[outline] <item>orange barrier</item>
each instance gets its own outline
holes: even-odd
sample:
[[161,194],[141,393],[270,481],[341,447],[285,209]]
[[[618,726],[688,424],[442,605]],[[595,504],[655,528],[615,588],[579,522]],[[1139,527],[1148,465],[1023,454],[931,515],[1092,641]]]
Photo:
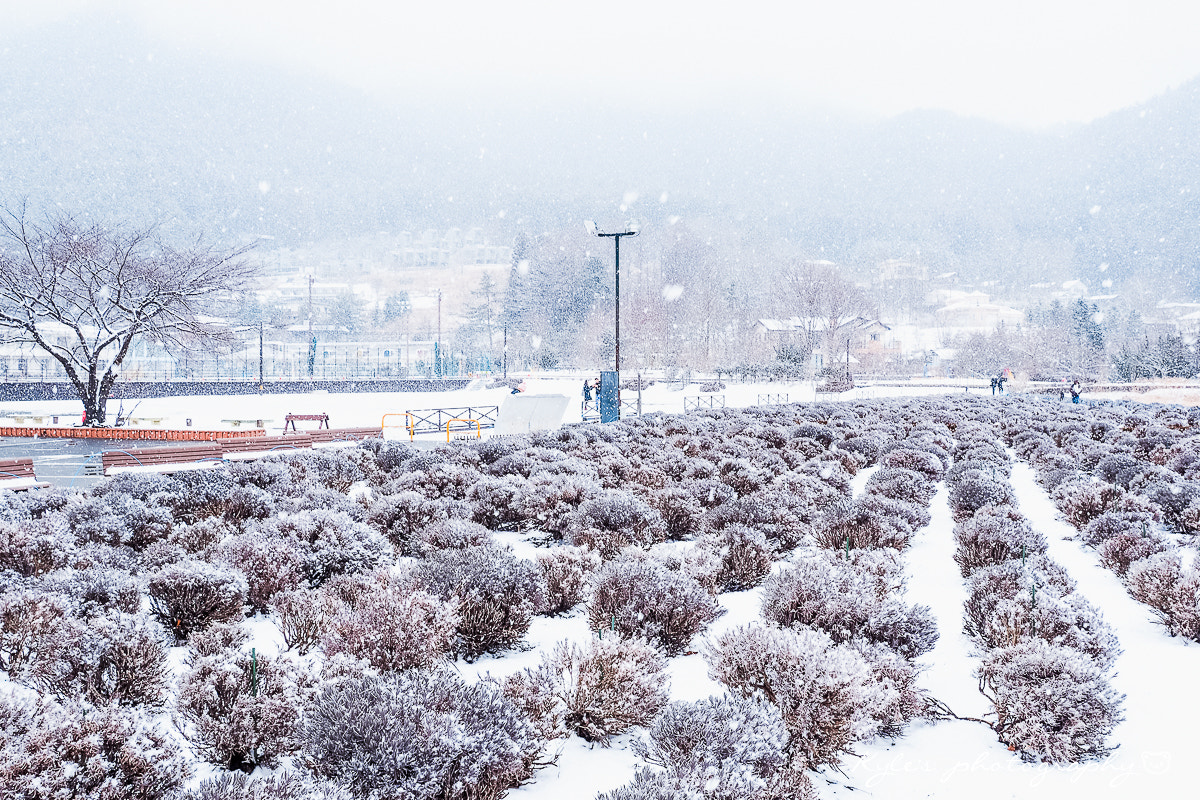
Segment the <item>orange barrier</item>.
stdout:
[[0,436],[43,438],[87,438],[104,439],[194,441],[213,441],[228,438],[241,438],[266,435],[264,429],[213,430],[148,428],[62,427],[28,426],[2,426],[0,430]]
[[[476,431],[477,438],[481,438],[481,429],[479,421],[471,418],[455,418],[447,421],[446,425],[447,437],[447,442],[450,442],[451,424],[455,422],[459,422],[474,423]],[[470,430],[470,425],[468,424],[466,428],[460,428],[456,430]]]
[[415,438],[415,421],[416,417],[412,414],[408,412],[401,412],[397,413],[385,413],[381,419],[381,427],[387,427],[387,421],[388,417],[398,417],[402,416],[408,418],[408,420],[404,427],[406,428],[410,436],[410,442]]

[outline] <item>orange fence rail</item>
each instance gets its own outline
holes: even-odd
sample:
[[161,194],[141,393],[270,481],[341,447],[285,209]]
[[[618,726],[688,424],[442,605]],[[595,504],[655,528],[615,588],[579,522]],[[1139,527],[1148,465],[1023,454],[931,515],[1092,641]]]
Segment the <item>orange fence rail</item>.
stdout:
[[[457,422],[474,423],[476,431],[477,438],[481,438],[481,428],[479,420],[468,418],[454,418],[447,421],[446,426],[447,438],[447,442],[450,442],[451,426],[452,423]],[[459,428],[456,430],[470,430],[470,424],[468,424],[466,428]]]

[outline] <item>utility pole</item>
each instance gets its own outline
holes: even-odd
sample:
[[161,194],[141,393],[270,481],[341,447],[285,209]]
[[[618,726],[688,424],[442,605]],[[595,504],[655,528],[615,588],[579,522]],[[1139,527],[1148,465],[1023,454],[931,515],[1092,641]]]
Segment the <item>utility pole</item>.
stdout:
[[310,378],[314,376],[316,351],[316,339],[313,333],[313,287],[314,277],[311,273],[308,277],[308,326],[309,352],[307,362],[307,371]]
[[442,298],[442,290],[439,288],[437,296],[437,337],[434,350],[435,360],[435,368],[434,373],[435,377],[443,377],[442,373],[441,336],[441,320]]
[[264,380],[264,361],[263,338],[263,321],[260,317],[259,326],[259,385],[260,393],[263,388]]
[[601,237],[612,238],[614,242],[615,268],[615,309],[614,332],[614,369],[616,373],[617,387],[617,418],[620,419],[620,282],[619,247],[621,238],[627,236],[638,236],[639,230],[635,227],[627,225],[627,230],[620,232],[606,233],[597,229],[594,222],[585,222],[585,226],[589,233]]

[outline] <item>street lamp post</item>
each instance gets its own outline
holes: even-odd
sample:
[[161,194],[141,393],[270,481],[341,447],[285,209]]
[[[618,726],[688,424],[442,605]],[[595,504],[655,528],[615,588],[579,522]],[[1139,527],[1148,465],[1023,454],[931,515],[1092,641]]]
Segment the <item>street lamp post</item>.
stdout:
[[615,268],[615,308],[614,331],[614,365],[617,382],[617,418],[620,419],[620,272],[619,261],[620,241],[622,237],[638,235],[639,231],[636,227],[627,225],[627,230],[620,232],[602,232],[596,227],[594,222],[588,221],[584,224],[589,233],[600,237],[612,238],[614,242]]

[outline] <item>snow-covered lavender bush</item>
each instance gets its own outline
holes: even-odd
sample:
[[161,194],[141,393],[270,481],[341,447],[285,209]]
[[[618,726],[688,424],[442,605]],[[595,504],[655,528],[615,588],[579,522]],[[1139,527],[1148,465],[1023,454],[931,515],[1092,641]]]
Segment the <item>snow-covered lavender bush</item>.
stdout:
[[176,522],[193,523],[200,519],[224,514],[230,494],[237,485],[226,466],[211,469],[180,471],[173,475],[169,487],[155,495],[157,500],[170,508]]
[[775,548],[761,530],[736,523],[728,525],[713,533],[704,534],[697,542],[696,549],[710,550],[718,558],[719,567],[712,579],[718,591],[743,591],[759,585],[770,572],[775,556]]
[[729,486],[741,497],[761,489],[772,477],[767,470],[757,467],[749,458],[724,458],[718,461],[714,477]]
[[914,658],[932,649],[938,638],[936,624],[927,606],[906,606],[901,600],[887,594],[877,578],[842,560],[821,554],[798,562],[794,566],[771,575],[763,585],[762,618],[782,627],[811,628],[822,631],[838,644],[859,638],[885,645],[907,658]]
[[1097,549],[1100,561],[1106,567],[1120,576],[1125,576],[1132,563],[1172,548],[1170,542],[1156,532],[1138,527],[1128,528],[1104,540]]
[[985,659],[979,670],[981,692],[992,702],[996,719],[993,725],[1001,741],[1028,759],[1056,763],[1072,763],[1103,758],[1111,749],[1108,738],[1122,718],[1123,697],[1112,688],[1099,665],[1088,656],[1073,649],[1036,639],[1015,646],[992,651]]
[[672,540],[681,540],[690,539],[699,533],[702,527],[704,508],[698,499],[689,491],[679,486],[673,486],[648,493],[646,499],[651,508],[658,512],[665,527],[665,538]]
[[[68,529],[80,545],[99,544],[115,547],[129,544],[130,532],[127,522],[108,502],[109,498],[88,498],[84,497],[72,502],[64,509],[63,514]],[[129,498],[111,497],[118,503],[123,499],[129,504],[140,502]]]
[[471,487],[483,477],[482,473],[472,468],[449,463],[442,463],[428,470],[409,472],[389,482],[386,489],[390,493],[399,493],[407,491],[414,491],[431,500],[444,499],[458,501],[466,500]]
[[207,558],[208,552],[226,538],[238,533],[238,528],[222,517],[210,516],[191,523],[176,523],[166,544],[167,549],[152,544],[141,554],[144,563],[156,562],[159,567],[178,560],[183,560],[183,556],[172,558],[168,557],[171,548],[177,548],[179,553]]
[[11,680],[29,685],[37,685],[41,671],[52,668],[53,661],[69,652],[84,635],[83,623],[74,617],[69,599],[56,593],[46,592],[36,585],[11,587],[0,593],[0,669],[6,672]]
[[606,743],[609,737],[623,733],[633,726],[648,725],[669,699],[669,679],[665,658],[652,646],[643,640],[627,639],[614,632],[601,638],[594,638],[586,645],[565,641],[559,642],[550,653],[544,653],[541,667],[524,671],[514,685],[514,690],[528,692],[535,686],[554,698],[553,714],[559,718],[565,732],[578,735],[588,741]]
[[0,522],[0,571],[9,570],[24,576],[39,576],[64,566],[75,549],[73,538],[62,524],[53,519],[41,519],[24,522]]
[[139,610],[141,603],[141,584],[134,576],[124,570],[97,566],[93,566],[63,572],[46,578],[42,584],[45,588],[71,598],[77,605],[77,614],[86,619],[105,614],[116,613],[134,614]]
[[345,608],[328,622],[320,643],[325,656],[331,658],[343,653],[360,660],[380,672],[432,667],[445,659],[453,647],[459,622],[457,601],[453,598],[447,603],[427,592],[403,586],[395,581],[384,581],[375,590],[363,594],[354,606]]
[[[1040,639],[1052,644],[1071,648],[1092,658],[1103,669],[1111,667],[1120,652],[1118,640],[1098,610],[1076,592],[1060,597],[1053,588],[1030,587],[1008,597],[972,593],[967,602],[970,612],[964,622],[964,631],[987,649],[1010,647],[1029,640]],[[987,584],[975,583],[972,588],[979,589]]]
[[580,505],[570,524],[567,537],[571,544],[596,550],[603,559],[611,559],[627,546],[634,545],[647,547],[663,540],[667,534],[661,515],[640,499],[627,491],[608,489],[598,496],[584,501]]
[[6,695],[0,697],[0,774],[0,795],[21,800],[58,800],[62,798],[88,798],[92,800],[173,800],[192,772],[191,761],[173,737],[165,733],[141,710],[117,707],[92,707],[77,701],[62,705],[52,702],[25,703]]
[[311,586],[318,586],[335,576],[365,572],[392,562],[394,553],[387,539],[367,524],[355,521],[346,512],[338,510],[306,510],[295,513],[283,513],[259,523],[261,530],[269,537],[279,536],[290,538],[300,546],[303,552],[305,577]]
[[484,477],[469,489],[467,499],[471,507],[470,518],[491,530],[516,530],[523,518],[517,502],[526,489],[526,481],[524,477],[505,474],[497,477]]
[[458,614],[457,647],[460,653],[469,660],[486,653],[508,649],[518,644],[528,630],[533,616],[548,609],[547,587],[542,570],[532,561],[515,557],[507,548],[491,545],[437,551],[417,564],[412,574],[415,584],[445,601],[456,601]]
[[979,470],[967,470],[957,476],[955,481],[950,482],[949,503],[954,519],[959,522],[970,519],[976,512],[987,506],[1015,506],[1016,500],[1008,480],[1003,476],[994,479],[990,473]]
[[1187,533],[1191,532],[1185,519],[1188,509],[1193,503],[1200,502],[1200,483],[1178,480],[1173,482],[1149,482],[1140,486],[1134,485],[1141,495],[1158,509],[1163,523],[1171,529],[1179,533]]
[[442,549],[459,549],[489,544],[492,540],[491,532],[481,524],[466,519],[452,518],[434,522],[427,526],[416,531],[411,541],[412,551],[420,558]]
[[877,697],[878,704],[872,708],[871,713],[879,724],[879,734],[889,736],[898,736],[909,722],[926,713],[928,696],[917,684],[923,668],[910,659],[904,657],[888,646],[863,639],[856,639],[848,643],[866,662],[876,683],[884,689]]
[[[811,792],[811,784],[802,770],[792,769],[787,751],[788,732],[776,707],[760,699],[750,699],[735,695],[721,695],[694,702],[673,702],[664,707],[649,727],[647,740],[637,740],[632,749],[646,761],[661,769],[675,791],[672,797],[695,795],[711,800],[761,800],[803,797]],[[609,795],[615,797],[635,797],[660,780],[639,772],[625,794]]]
[[1093,519],[1108,511],[1136,511],[1146,507],[1145,501],[1140,502],[1117,486],[1084,478],[1059,484],[1051,494],[1052,499],[1067,520],[1077,528],[1083,528]]
[[[710,510],[703,519],[705,531],[718,532],[731,525],[745,526],[762,532],[778,552],[785,552],[795,548],[812,530],[812,523],[817,514],[811,498],[797,492],[795,484],[785,487],[780,485],[768,487],[752,494],[734,499]],[[810,482],[802,478],[795,483],[803,485]]]
[[939,481],[948,467],[942,459],[927,450],[901,446],[887,452],[878,459],[881,466],[908,469],[915,471],[932,481]]
[[789,750],[804,768],[814,769],[824,765],[837,765],[854,742],[871,736],[881,728],[873,713],[874,708],[885,705],[891,689],[875,681],[865,660],[850,647],[836,646],[827,635],[810,629],[794,630],[755,625],[736,627],[712,639],[705,653],[710,676],[743,697],[765,700],[778,707],[789,734]]
[[565,535],[575,517],[576,512],[585,501],[600,494],[602,490],[597,480],[590,476],[575,474],[555,474],[547,472],[535,473],[525,484],[513,503],[516,514],[515,527],[521,529],[535,529],[560,537]]
[[964,578],[981,568],[1013,559],[1020,559],[1044,553],[1047,547],[1045,536],[1031,526],[1025,517],[1011,505],[982,507],[968,519],[956,525],[953,531],[957,545],[954,557]]
[[1036,585],[1039,592],[1048,592],[1057,597],[1064,597],[1075,591],[1075,583],[1063,567],[1042,554],[1035,554],[1023,560],[1017,558],[982,567],[970,574],[966,581],[967,600],[964,605],[964,631],[972,637],[988,625],[993,609],[998,602],[1024,594],[1029,594],[1031,585]]
[[355,678],[326,684],[304,719],[303,734],[306,752],[316,773],[348,787],[357,798],[376,800],[496,800],[530,775],[545,744],[494,682],[484,681],[470,685],[448,670],[398,672],[384,676]]
[[906,502],[919,507],[928,506],[936,490],[936,484],[914,470],[894,467],[882,468],[872,475],[865,487],[865,492]]
[[331,450],[306,448],[275,456],[282,460],[291,472],[292,482],[298,484],[307,481],[342,494],[346,493],[354,483],[365,480],[374,461],[369,451],[360,448]]
[[238,486],[231,490],[225,506],[224,517],[232,523],[240,524],[248,520],[261,520],[272,516],[276,511],[276,502],[274,496],[266,490],[255,486]]
[[1126,587],[1133,598],[1151,607],[1172,636],[1181,636],[1200,642],[1200,572],[1195,566],[1183,567],[1178,549],[1173,549],[1153,555],[1130,565],[1125,577]]
[[915,531],[929,524],[930,520],[930,515],[923,505],[903,500],[890,498],[867,490],[855,501],[869,513],[882,518],[895,521],[897,529],[905,529]]
[[412,539],[415,533],[433,523],[451,517],[453,509],[463,505],[437,499],[431,500],[418,492],[408,490],[390,494],[380,494],[375,496],[366,512],[366,522],[385,536],[399,555],[412,555]]
[[274,765],[279,757],[295,753],[299,748],[300,709],[305,705],[312,681],[303,668],[285,657],[270,657],[259,653],[230,648],[210,654],[193,657],[185,674],[179,679],[176,709],[188,724],[183,727],[184,734],[204,760],[231,769],[251,769],[256,765]]
[[286,648],[304,655],[315,645],[327,628],[330,621],[339,610],[340,604],[324,590],[300,589],[293,591],[281,591],[272,597],[270,606]]
[[66,700],[82,698],[95,705],[154,705],[163,701],[168,685],[167,649],[160,631],[150,629],[143,619],[133,623],[101,617],[91,620],[86,627],[73,620],[57,626],[52,637],[38,653],[32,672],[33,682],[40,688]]
[[640,552],[630,551],[600,567],[592,576],[587,593],[587,612],[592,630],[613,630],[626,638],[645,638],[670,657],[682,653],[694,637],[723,612],[718,603],[694,578],[671,570],[661,562]]
[[234,535],[215,548],[214,560],[240,572],[247,580],[247,600],[253,612],[266,612],[271,600],[278,592],[297,589],[306,578],[305,555],[298,543],[289,537],[271,535],[272,531],[255,528],[245,533]]
[[601,558],[591,550],[569,546],[557,546],[537,555],[536,560],[544,575],[547,588],[547,613],[552,615],[563,613],[572,609],[583,600],[589,577],[601,565]]
[[346,789],[330,781],[318,780],[294,771],[283,771],[267,776],[251,776],[241,772],[228,773],[205,780],[186,794],[183,800],[353,800],[353,795]]
[[813,532],[816,543],[823,548],[831,550],[851,549],[906,548],[914,529],[903,519],[882,516],[878,511],[881,504],[874,502],[848,501],[844,500],[829,506],[814,522]]
[[1093,548],[1097,548],[1106,540],[1120,533],[1135,532],[1143,535],[1150,533],[1154,519],[1151,514],[1143,512],[1126,512],[1110,511],[1102,514],[1091,520],[1084,528],[1082,532],[1082,539],[1084,543]]
[[212,624],[240,618],[243,613],[248,591],[247,582],[241,574],[230,569],[198,561],[189,561],[165,567],[149,577],[147,587],[152,615],[181,641],[186,640],[193,631],[202,630]]

